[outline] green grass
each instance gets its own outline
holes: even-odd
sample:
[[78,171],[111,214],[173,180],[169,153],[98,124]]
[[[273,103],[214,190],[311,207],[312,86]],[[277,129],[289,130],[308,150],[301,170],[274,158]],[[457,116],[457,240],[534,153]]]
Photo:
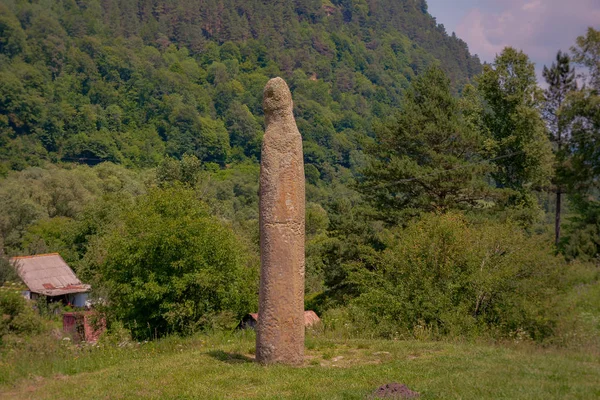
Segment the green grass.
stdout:
[[542,349],[531,345],[514,345],[508,346],[462,343],[307,338],[307,359],[304,367],[261,366],[253,362],[254,337],[246,332],[231,335],[215,334],[184,339],[170,338],[148,343],[79,348],[69,344],[56,344],[59,340],[48,338],[39,342],[24,343],[0,353],[0,399],[28,399],[99,398],[121,399],[142,398],[169,399],[220,399],[224,398],[287,399],[364,399],[380,385],[392,382],[404,383],[421,394],[421,399],[587,399],[600,398],[600,355],[580,352]]

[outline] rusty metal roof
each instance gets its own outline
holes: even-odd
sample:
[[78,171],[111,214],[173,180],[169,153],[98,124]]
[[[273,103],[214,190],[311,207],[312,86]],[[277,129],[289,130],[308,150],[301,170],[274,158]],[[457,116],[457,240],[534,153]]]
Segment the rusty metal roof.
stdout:
[[87,292],[91,289],[90,285],[84,284],[79,280],[71,269],[58,253],[51,253],[31,256],[11,257],[11,263],[15,266],[20,277],[31,292],[51,296],[56,296],[73,293]]

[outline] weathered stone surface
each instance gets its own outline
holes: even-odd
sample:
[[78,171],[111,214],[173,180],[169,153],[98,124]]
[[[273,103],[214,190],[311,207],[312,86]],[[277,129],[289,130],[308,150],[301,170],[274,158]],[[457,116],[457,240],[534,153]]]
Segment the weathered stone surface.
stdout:
[[294,119],[292,98],[288,86],[282,78],[274,78],[269,81],[264,90],[263,106],[265,114],[266,128],[262,146],[260,184],[260,225],[261,269],[257,334],[256,359],[263,364],[280,363],[296,365],[303,362],[304,350],[304,284],[305,262],[304,255],[305,241],[305,187],[302,145],[302,140]]

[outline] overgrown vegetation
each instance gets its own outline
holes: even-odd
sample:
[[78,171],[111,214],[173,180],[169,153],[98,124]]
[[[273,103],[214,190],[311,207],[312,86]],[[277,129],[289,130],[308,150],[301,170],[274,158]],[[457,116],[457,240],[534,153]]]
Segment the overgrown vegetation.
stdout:
[[519,333],[539,341],[551,336],[560,314],[557,309],[560,300],[561,284],[566,264],[552,255],[550,248],[541,237],[529,238],[516,225],[497,223],[469,223],[459,214],[429,215],[402,231],[388,243],[376,264],[374,272],[355,278],[361,293],[351,304],[350,318],[367,330],[386,337],[410,337],[417,326],[431,331],[431,337],[456,336],[476,336],[489,333],[506,337]]
[[148,338],[169,333],[190,333],[200,328],[211,327],[212,320],[221,313],[228,312],[235,318],[240,318],[250,310],[256,309],[257,274],[256,261],[250,257],[231,229],[209,215],[208,207],[196,198],[193,191],[177,188],[163,189],[154,189],[122,211],[104,237],[92,244],[88,275],[95,275],[94,281],[106,286],[115,317],[124,322],[136,337]]
[[[573,61],[563,52],[546,75],[550,88],[544,92],[537,85],[533,65],[525,53],[509,47],[483,69],[458,38],[448,36],[427,14],[425,1],[282,1],[268,7],[260,1],[192,2],[149,2],[105,1],[67,2],[18,0],[0,6],[0,281],[15,279],[5,256],[59,251],[83,281],[91,283],[113,330],[120,327],[139,340],[233,327],[243,314],[256,311],[258,248],[258,176],[262,127],[261,93],[268,78],[282,74],[292,88],[298,125],[304,140],[307,204],[306,305],[319,311],[331,332],[380,338],[491,338],[597,349],[600,329],[599,285],[600,220],[599,183],[600,106],[598,32],[591,28],[572,48]],[[3,319],[3,331],[28,335],[38,329],[18,322],[21,314],[30,323],[30,310],[7,297],[8,318]],[[585,85],[565,84],[575,67]],[[556,219],[554,242],[549,219]],[[561,209],[566,223],[559,235]]]
[[0,320],[0,344],[1,346],[3,336],[10,334],[13,335],[28,335],[38,333],[42,330],[42,322],[39,316],[30,306],[23,297],[17,287],[13,283],[5,287],[0,288]]

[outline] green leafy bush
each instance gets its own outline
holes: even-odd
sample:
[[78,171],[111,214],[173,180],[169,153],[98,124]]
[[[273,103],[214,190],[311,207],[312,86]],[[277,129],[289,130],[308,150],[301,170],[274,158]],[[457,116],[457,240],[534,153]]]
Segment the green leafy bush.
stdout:
[[257,270],[249,260],[248,254],[232,230],[210,215],[204,203],[197,199],[194,191],[175,186],[167,189],[155,189],[137,199],[134,205],[126,209],[113,229],[96,243],[97,266],[101,284],[109,288],[109,306],[115,316],[126,324],[137,338],[161,336],[168,333],[189,333],[197,329],[212,327],[221,314],[230,314],[232,319],[255,309]]
[[42,330],[42,324],[40,319],[19,292],[9,287],[0,287],[0,344],[5,334],[28,334],[37,333]]
[[12,265],[7,257],[0,256],[0,286],[6,282],[16,282],[20,280],[20,279],[13,265]]
[[360,316],[361,324],[376,330],[379,335],[388,336],[407,334],[432,336],[445,335],[479,335],[485,332],[503,336],[518,335],[541,340],[552,334],[557,317],[554,311],[561,285],[562,270],[566,264],[552,254],[543,238],[527,236],[521,229],[510,224],[490,223],[478,224],[468,223],[462,215],[450,213],[445,215],[429,215],[400,233],[382,254],[374,271],[362,271],[351,279],[362,284],[361,294],[350,303],[351,315]]

